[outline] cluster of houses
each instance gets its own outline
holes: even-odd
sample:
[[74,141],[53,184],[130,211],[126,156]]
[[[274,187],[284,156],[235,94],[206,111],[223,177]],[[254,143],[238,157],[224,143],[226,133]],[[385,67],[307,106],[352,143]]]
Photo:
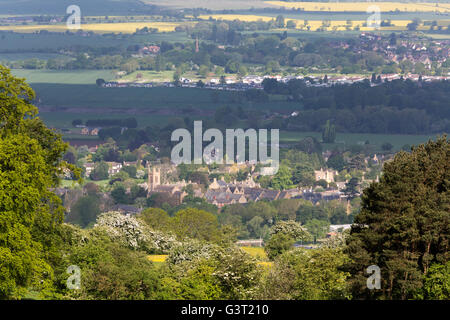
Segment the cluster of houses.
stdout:
[[[280,82],[286,83],[294,79],[305,80],[306,86],[317,87],[329,87],[333,85],[358,83],[366,80],[370,80],[370,76],[352,76],[342,75],[328,76],[326,82],[322,76],[312,75],[307,77],[301,76],[293,76],[267,75],[263,76],[251,75],[238,80],[233,78],[226,78],[224,84],[218,79],[214,78],[202,85],[201,88],[206,89],[234,91],[245,91],[251,89],[256,89],[263,90],[262,82],[266,79],[275,79]],[[390,81],[400,79],[415,81],[421,80],[426,82],[437,81],[450,80],[450,75],[444,76],[437,76],[413,74],[408,73],[404,75],[398,74],[380,74],[381,81]],[[115,88],[138,87],[144,88],[161,87],[177,87],[173,82],[119,82],[116,81],[104,83],[104,87],[109,88]],[[180,84],[177,86],[193,88],[199,87],[197,82],[188,78],[180,78]],[[380,83],[371,83],[371,86],[376,86]]]
[[[398,39],[395,44],[391,42],[389,38],[384,38],[379,35],[371,33],[361,33],[359,44],[353,47],[353,51],[356,53],[369,52],[377,52],[382,54],[387,60],[399,63],[400,61],[408,60],[414,64],[418,63],[422,63],[427,69],[431,69],[431,64],[434,62],[440,65],[448,59],[450,55],[450,40],[423,40],[410,37],[407,39]],[[343,42],[338,45],[344,48],[348,47],[348,44]]]
[[98,136],[99,132],[101,128],[93,128],[83,127],[81,130],[81,134],[84,135]]
[[[110,177],[118,173],[122,170],[123,167],[128,166],[138,166],[139,162],[137,161],[132,162],[128,162],[124,161],[123,163],[115,162],[105,162],[107,163],[109,168],[108,170],[108,174]],[[83,165],[85,169],[85,177],[89,177],[92,172],[95,168],[97,163],[87,162]]]
[[160,47],[156,45],[148,45],[150,46],[145,46],[139,49],[139,51],[138,51],[140,55],[154,55],[159,53],[160,51]]
[[[314,171],[315,181],[325,181],[328,187],[324,190],[317,190],[313,187],[305,188],[295,188],[282,191],[262,188],[260,184],[256,183],[254,179],[259,174],[254,169],[254,164],[244,163],[239,165],[235,164],[221,169],[220,173],[234,174],[245,168],[250,169],[251,173],[245,181],[233,181],[227,182],[223,177],[219,180],[215,178],[209,185],[207,190],[203,190],[199,185],[190,181],[178,181],[170,183],[163,181],[162,167],[148,164],[147,168],[148,176],[147,182],[138,185],[147,191],[148,196],[155,194],[163,194],[172,199],[174,203],[181,204],[187,195],[186,188],[188,185],[192,186],[195,197],[202,198],[221,209],[224,206],[238,203],[243,204],[250,202],[256,202],[262,200],[272,201],[281,199],[302,198],[309,200],[315,203],[321,200],[337,200],[347,198],[343,191],[346,187],[347,181],[336,181],[338,172],[334,170],[322,168]],[[134,166],[138,167],[140,163],[138,161],[121,163],[115,162],[107,162],[109,168],[108,173],[110,177],[118,173],[126,166]],[[88,162],[84,164],[85,172],[85,176],[89,177],[92,172],[95,168],[95,163]],[[367,157],[366,162],[371,161],[375,163],[381,163],[376,154],[371,157]],[[374,180],[368,180],[362,179],[366,182],[378,181],[378,177]]]
[[[242,204],[264,200],[271,201],[283,199],[301,198],[309,200],[315,203],[321,200],[341,200],[347,198],[342,191],[346,186],[346,182],[338,182],[335,178],[338,173],[335,171],[327,169],[321,169],[314,172],[316,181],[324,180],[329,184],[334,183],[338,188],[316,192],[312,187],[303,189],[297,188],[282,191],[263,188],[259,184],[255,182],[253,178],[257,173],[248,176],[247,180],[241,181],[235,181],[227,182],[223,177],[219,180],[214,178],[213,182],[209,184],[208,189],[204,191],[195,183],[183,181],[179,181],[174,183],[163,183],[161,175],[161,167],[154,166],[148,168],[148,182],[140,185],[142,187],[147,190],[149,196],[157,193],[161,193],[172,198],[179,205],[188,194],[184,188],[190,184],[193,188],[195,197],[202,198],[219,208],[233,204]],[[231,172],[235,166],[231,166],[227,169]]]

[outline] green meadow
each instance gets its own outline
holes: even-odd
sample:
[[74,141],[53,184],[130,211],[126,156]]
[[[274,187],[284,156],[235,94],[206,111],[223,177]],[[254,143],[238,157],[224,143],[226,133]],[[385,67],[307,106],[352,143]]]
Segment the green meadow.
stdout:
[[13,69],[12,72],[14,76],[21,78],[25,78],[29,84],[38,83],[46,83],[69,84],[95,84],[98,78],[109,79],[114,77],[113,71],[107,70],[81,70],[65,71],[43,70],[15,69]]
[[[336,148],[354,145],[359,145],[363,146],[368,141],[369,145],[374,147],[374,151],[378,151],[381,150],[381,145],[387,142],[393,145],[393,149],[397,151],[401,149],[404,145],[417,145],[425,142],[431,139],[435,139],[437,135],[410,135],[388,134],[378,134],[356,133],[337,133],[335,143],[333,144],[323,144],[323,148],[330,150]],[[292,132],[282,131],[280,134],[280,144],[294,144],[306,137],[314,137],[321,142],[322,138],[322,134],[317,132]]]

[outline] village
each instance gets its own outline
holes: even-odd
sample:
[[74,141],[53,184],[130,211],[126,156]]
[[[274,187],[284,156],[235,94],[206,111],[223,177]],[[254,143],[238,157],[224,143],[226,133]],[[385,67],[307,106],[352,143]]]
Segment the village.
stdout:
[[[107,175],[103,177],[109,180],[109,184],[116,182],[120,183],[128,180],[128,186],[124,193],[131,194],[133,185],[138,185],[147,199],[153,196],[160,196],[173,206],[181,205],[187,196],[193,196],[217,207],[218,212],[225,206],[236,204],[244,204],[261,201],[272,201],[286,199],[303,199],[313,202],[337,200],[347,203],[350,207],[349,195],[346,191],[349,183],[349,178],[343,180],[338,171],[334,169],[324,167],[314,171],[314,180],[309,186],[305,185],[282,190],[264,187],[256,181],[261,177],[261,170],[256,168],[255,164],[247,162],[241,164],[221,165],[213,169],[209,166],[203,165],[196,171],[203,173],[206,178],[203,182],[180,180],[177,175],[178,166],[172,163],[137,161],[107,162]],[[392,158],[389,156],[373,154],[364,158],[364,165],[378,166]],[[83,165],[84,177],[87,183],[92,183],[93,172],[101,164],[92,162],[85,162]],[[362,188],[373,182],[379,182],[379,176],[369,180],[364,172],[356,186],[356,192],[351,197],[359,196]],[[137,214],[144,208],[135,205],[117,206],[117,208],[127,214]],[[121,175],[124,171],[128,172],[131,166],[135,173],[135,178],[130,180],[128,174],[125,179]],[[60,195],[70,192],[71,186],[57,190]],[[326,160],[332,153],[328,151],[323,153]],[[242,172],[248,173],[244,180],[240,176]],[[97,148],[89,148],[89,152],[95,152]],[[236,179],[237,175],[241,179]]]

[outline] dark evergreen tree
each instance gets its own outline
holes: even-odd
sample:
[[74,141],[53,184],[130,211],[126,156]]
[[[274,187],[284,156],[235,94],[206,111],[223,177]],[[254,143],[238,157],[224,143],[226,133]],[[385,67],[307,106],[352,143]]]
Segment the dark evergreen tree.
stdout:
[[[431,265],[436,263],[442,265],[446,264],[449,260],[450,210],[450,143],[446,136],[411,149],[411,153],[402,151],[397,154],[393,161],[386,163],[379,183],[374,183],[363,192],[361,211],[355,218],[346,250],[352,261],[346,268],[351,274],[350,283],[354,298],[409,299],[418,296]],[[381,290],[369,290],[366,285],[367,277],[364,270],[371,265],[377,265],[381,271]]]

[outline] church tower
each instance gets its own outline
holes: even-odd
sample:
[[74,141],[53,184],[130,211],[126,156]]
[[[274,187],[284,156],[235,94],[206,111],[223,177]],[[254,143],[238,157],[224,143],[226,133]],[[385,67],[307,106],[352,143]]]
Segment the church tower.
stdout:
[[154,191],[158,185],[159,186],[161,183],[161,172],[159,167],[153,166],[148,165],[148,191]]

